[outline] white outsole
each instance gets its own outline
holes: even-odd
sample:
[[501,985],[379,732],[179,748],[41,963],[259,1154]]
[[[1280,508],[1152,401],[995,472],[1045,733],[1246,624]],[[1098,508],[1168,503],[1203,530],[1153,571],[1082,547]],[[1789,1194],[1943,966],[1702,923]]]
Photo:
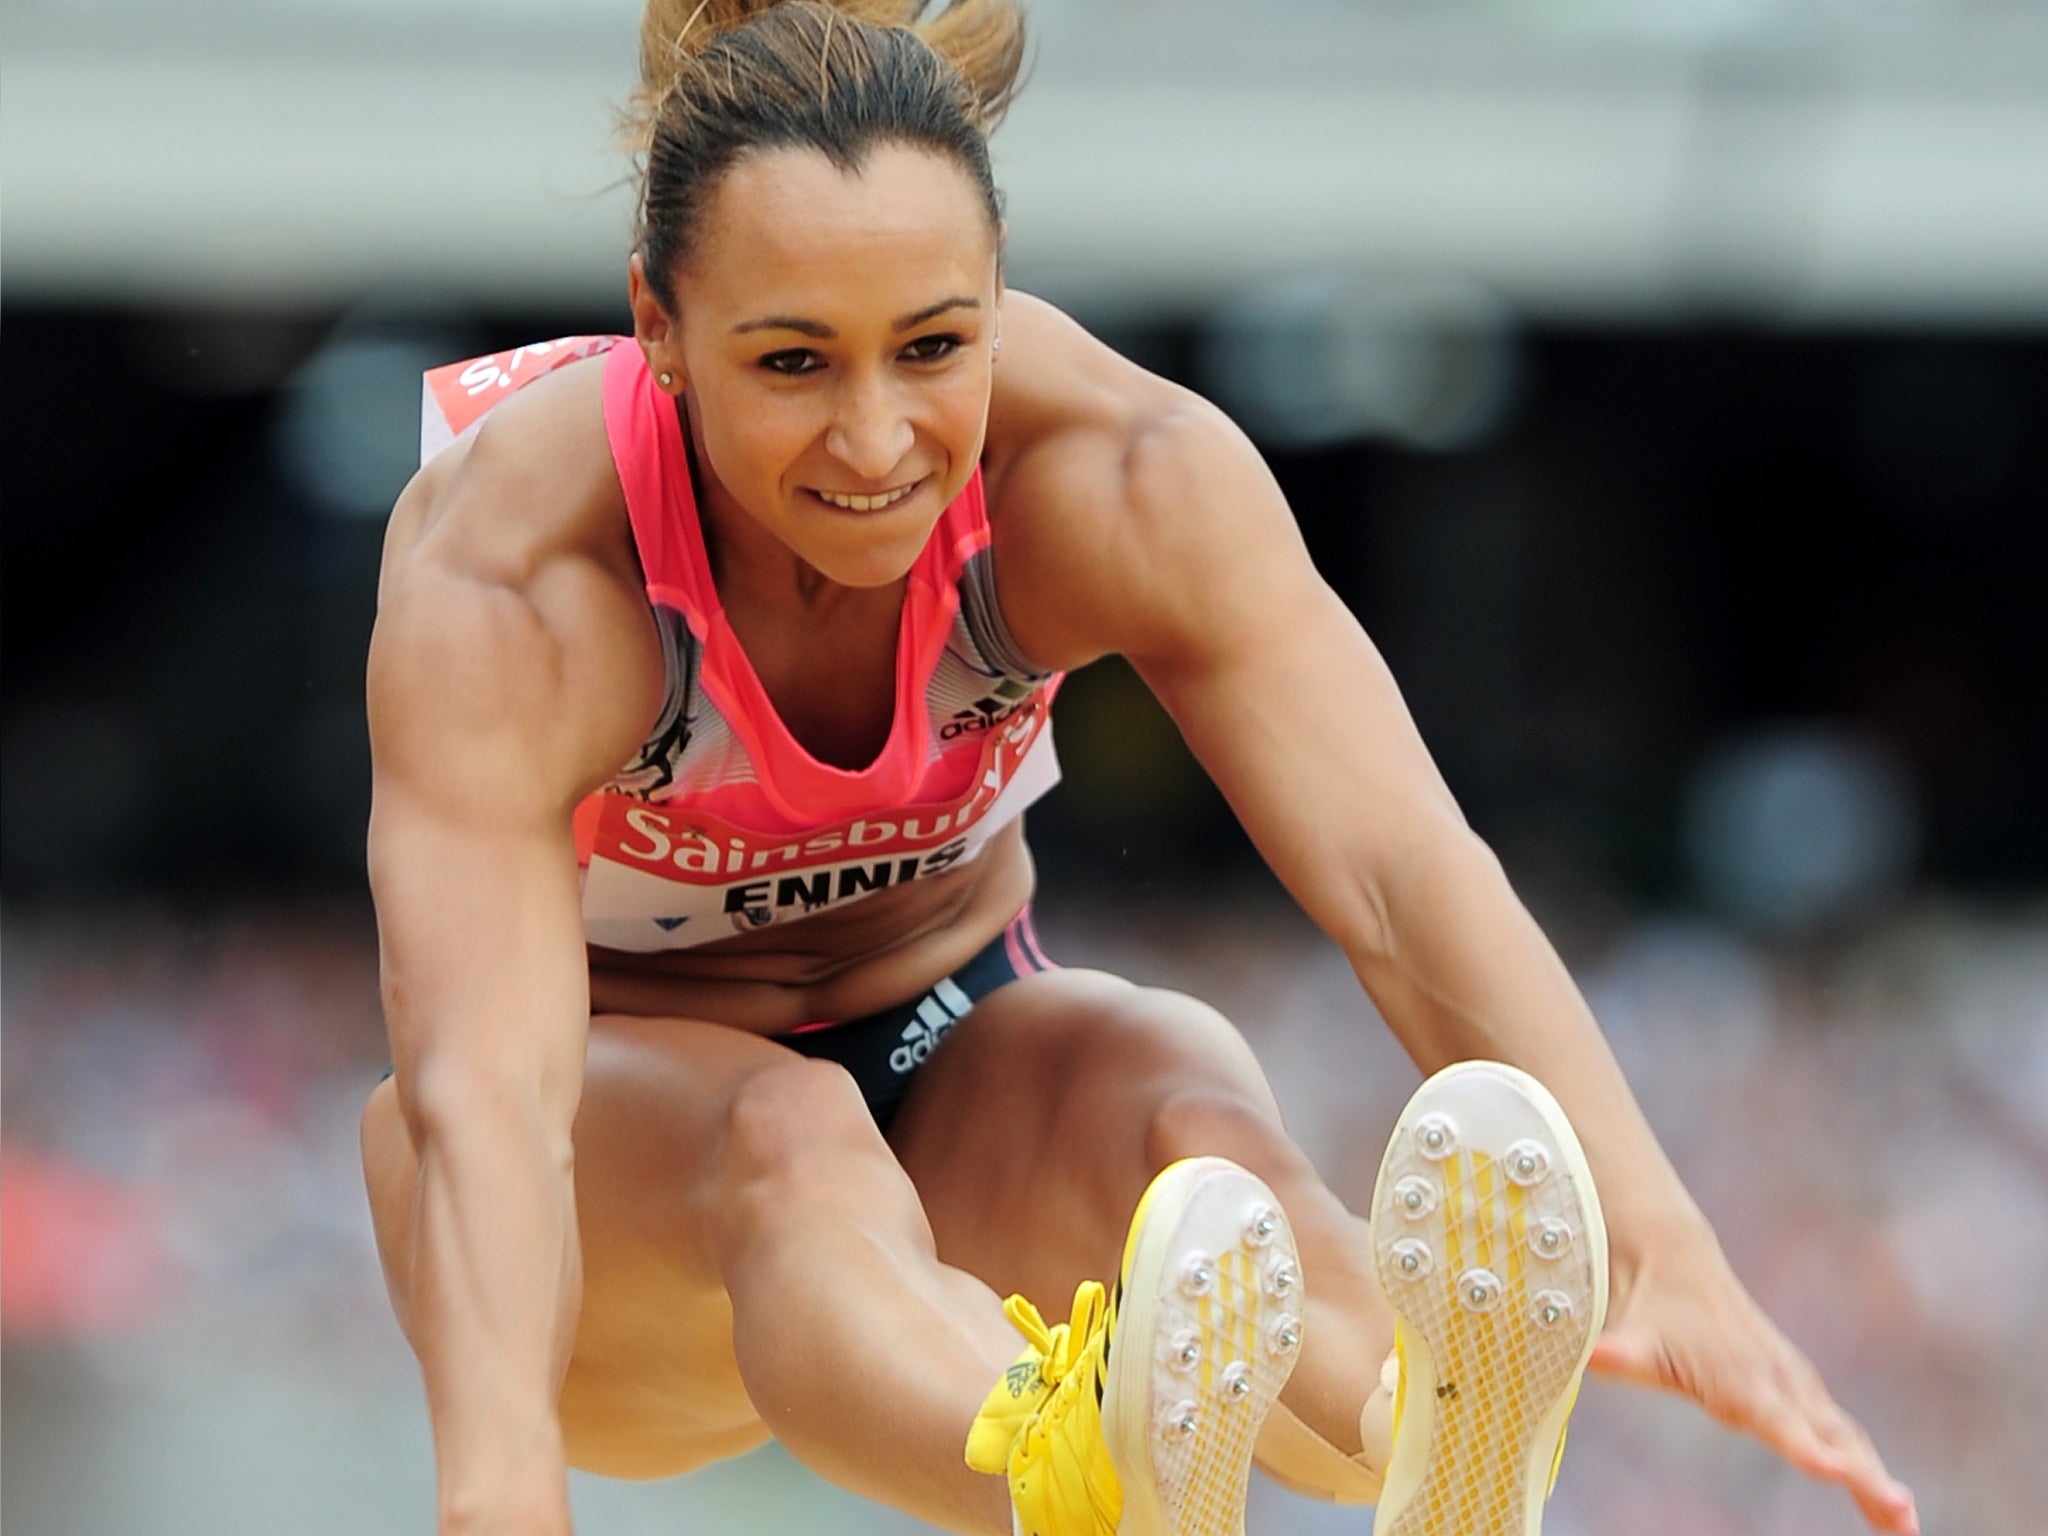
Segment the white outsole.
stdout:
[[1244,1502],[1258,1430],[1299,1354],[1303,1295],[1298,1249],[1278,1201],[1260,1180],[1224,1158],[1197,1158],[1174,1164],[1155,1179],[1128,1247],[1102,1408],[1104,1436],[1125,1494],[1120,1536],[1242,1536]]
[[1375,1536],[1538,1536],[1554,1457],[1580,1379],[1604,1320],[1608,1295],[1605,1227],[1584,1152],[1556,1100],[1528,1074],[1495,1063],[1467,1062],[1438,1072],[1417,1091],[1397,1123],[1379,1173],[1370,1216],[1376,1272],[1402,1327],[1405,1408],[1374,1524]]

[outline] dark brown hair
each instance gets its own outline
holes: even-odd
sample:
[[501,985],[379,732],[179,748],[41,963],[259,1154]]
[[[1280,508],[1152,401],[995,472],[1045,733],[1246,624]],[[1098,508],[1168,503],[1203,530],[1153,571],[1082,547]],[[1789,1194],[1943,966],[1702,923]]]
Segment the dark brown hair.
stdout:
[[844,171],[857,171],[876,144],[895,143],[932,150],[957,161],[982,195],[993,229],[1001,220],[986,139],[1014,95],[1025,47],[1019,0],[952,0],[924,21],[925,0],[649,0],[641,27],[642,79],[624,114],[627,141],[644,158],[637,236],[648,283],[665,307],[673,308],[672,275],[690,253],[700,213],[723,174],[749,153],[788,148],[816,149]]

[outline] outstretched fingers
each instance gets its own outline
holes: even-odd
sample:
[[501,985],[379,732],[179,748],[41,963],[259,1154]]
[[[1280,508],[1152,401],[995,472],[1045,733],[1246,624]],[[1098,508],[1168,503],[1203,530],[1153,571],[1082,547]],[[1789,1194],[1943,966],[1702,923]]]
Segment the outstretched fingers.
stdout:
[[1777,1413],[1776,1434],[1759,1432],[1803,1471],[1821,1480],[1836,1483],[1849,1492],[1867,1521],[1877,1530],[1911,1536],[1918,1532],[1917,1508],[1910,1490],[1890,1476],[1870,1438],[1859,1423],[1833,1401],[1815,1368],[1794,1352],[1792,1362],[1782,1367],[1773,1383],[1777,1402],[1763,1411]]
[[[1872,1528],[1893,1536],[1917,1536],[1919,1525],[1913,1493],[1890,1475],[1865,1430],[1832,1399],[1814,1366],[1749,1302],[1747,1327],[1714,1329],[1717,1336],[1704,1350],[1702,1337],[1648,1326],[1641,1313],[1599,1341],[1590,1364],[1596,1371],[1691,1396],[1722,1423],[1754,1435],[1808,1476],[1844,1487]],[[1748,1333],[1739,1343],[1730,1333]]]

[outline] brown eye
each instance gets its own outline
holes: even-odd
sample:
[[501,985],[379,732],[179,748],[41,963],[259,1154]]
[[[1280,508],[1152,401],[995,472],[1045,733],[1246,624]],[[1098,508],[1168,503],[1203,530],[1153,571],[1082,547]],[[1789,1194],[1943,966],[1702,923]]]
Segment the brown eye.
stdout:
[[811,349],[786,349],[765,355],[759,361],[759,366],[768,371],[786,376],[799,376],[815,371],[822,363]]
[[963,338],[956,334],[938,334],[919,338],[905,347],[904,356],[912,362],[931,362],[940,360],[959,350],[964,344]]

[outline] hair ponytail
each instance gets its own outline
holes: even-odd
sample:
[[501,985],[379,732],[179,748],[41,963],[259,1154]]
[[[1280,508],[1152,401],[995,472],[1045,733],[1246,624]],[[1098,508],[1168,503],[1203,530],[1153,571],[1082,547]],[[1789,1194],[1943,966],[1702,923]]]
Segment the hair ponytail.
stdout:
[[[1026,31],[1018,0],[955,0],[929,19],[912,28],[965,79],[977,102],[977,119],[984,132],[992,132],[1001,121],[1019,88],[1026,55]],[[912,12],[923,10],[922,0],[913,0]]]
[[[960,74],[976,102],[976,120],[985,133],[994,130],[1019,88],[1026,47],[1025,29],[1019,0],[952,0],[927,19],[919,20],[931,0],[823,0],[828,8],[851,20],[873,27],[910,29]],[[623,112],[624,138],[633,152],[645,152],[661,102],[684,78],[689,62],[722,34],[735,30],[791,0],[646,0],[640,28],[641,77]]]
[[641,28],[642,79],[625,110],[622,124],[628,144],[644,158],[638,237],[649,283],[664,305],[672,304],[671,275],[691,249],[697,218],[719,177],[748,153],[784,148],[811,148],[852,172],[876,144],[901,142],[956,159],[981,193],[992,227],[1001,220],[985,139],[1014,96],[1025,50],[1020,0],[951,0],[927,20],[924,0],[648,0]]

